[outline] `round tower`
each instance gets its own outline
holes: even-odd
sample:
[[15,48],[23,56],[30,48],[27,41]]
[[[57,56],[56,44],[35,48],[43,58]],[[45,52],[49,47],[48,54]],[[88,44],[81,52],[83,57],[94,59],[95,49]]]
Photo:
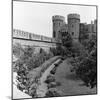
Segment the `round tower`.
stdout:
[[52,17],[53,25],[53,38],[57,39],[58,40],[59,40],[61,36],[60,36],[59,32],[60,28],[65,22],[65,18],[64,17],[59,15],[56,15]]
[[79,37],[79,31],[80,19],[80,15],[78,14],[69,14],[68,17],[68,33],[72,34],[71,35],[72,39],[78,41]]

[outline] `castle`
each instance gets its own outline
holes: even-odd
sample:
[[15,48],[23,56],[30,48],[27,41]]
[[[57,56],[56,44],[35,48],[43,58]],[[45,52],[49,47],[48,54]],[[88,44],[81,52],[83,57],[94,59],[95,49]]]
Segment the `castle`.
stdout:
[[65,22],[65,17],[58,15],[56,15],[52,17],[53,25],[53,38],[55,38],[57,40],[61,40],[63,36],[64,35],[60,33],[67,33],[65,34],[69,33],[74,41],[78,41],[80,40],[87,39],[91,38],[92,35],[96,35],[97,31],[97,20],[94,20],[94,23],[93,21],[89,24],[85,23],[81,23],[80,20],[80,15],[78,14],[69,14],[67,17],[67,21],[68,23]]
[[[51,47],[56,47],[57,44],[60,44],[61,46],[62,40],[63,37],[64,39],[65,35],[70,34],[72,38],[73,41],[75,41],[79,42],[80,40],[80,42],[84,40],[87,40],[95,35],[96,35],[97,31],[97,20],[93,20],[95,21],[90,23],[92,24],[82,23],[80,21],[80,15],[78,14],[69,14],[67,17],[67,21],[68,23],[65,22],[65,17],[58,15],[53,16],[52,18],[53,30],[52,34],[53,34],[52,38],[44,36],[33,34],[35,33],[26,32],[21,30],[15,29],[13,29],[13,44],[18,43],[22,44],[23,45],[34,45],[32,46],[39,48],[37,49],[41,48],[45,49],[47,52],[50,48]],[[63,33],[65,34],[62,34]]]

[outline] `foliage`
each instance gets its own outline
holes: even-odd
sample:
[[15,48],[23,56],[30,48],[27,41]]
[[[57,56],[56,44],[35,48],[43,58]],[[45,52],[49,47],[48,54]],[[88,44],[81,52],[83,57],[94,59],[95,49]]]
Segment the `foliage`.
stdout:
[[38,67],[44,62],[50,58],[51,58],[51,55],[50,54],[46,54],[44,51],[43,53],[35,54],[29,59],[28,60],[26,64],[26,65],[30,71],[31,70],[34,68],[37,68]]
[[55,81],[55,77],[50,75],[51,76],[48,76],[45,82],[45,83],[49,83],[48,84]]
[[55,48],[51,48],[50,51],[52,52],[54,56],[63,56],[61,57],[70,56],[71,55],[70,51],[64,46],[59,45]]
[[72,44],[72,40],[71,35],[67,32],[61,32],[62,36],[62,43],[65,47],[70,48],[70,47]]
[[71,62],[72,65],[74,66],[73,69],[80,78],[84,81],[87,86],[88,86],[89,83],[92,89],[94,87],[97,85],[97,81],[96,83],[97,79],[97,39],[96,35],[92,35],[91,37],[88,37],[88,35],[84,35],[84,37],[82,41],[81,40],[81,44],[80,42],[74,42],[76,41],[72,40],[71,35],[67,32],[61,32],[62,36],[62,42],[63,46],[67,49],[62,49],[61,45],[60,48],[58,46],[56,49],[59,55],[66,55],[67,57],[67,54],[71,54],[69,55],[74,59]]
[[91,38],[88,42],[88,46],[87,44],[85,50],[86,51],[86,55],[82,55],[84,54],[84,52],[80,52],[82,53],[76,58],[74,58],[74,62],[72,64],[74,67],[74,69],[77,75],[83,80],[86,85],[86,86],[90,86],[92,88],[96,86],[97,84],[97,54],[96,43],[94,42],[97,42],[92,39]]
[[60,31],[60,32],[62,35],[61,40],[62,38],[62,45],[57,45],[57,47],[55,48],[51,48],[51,52],[52,51],[54,55],[59,55],[69,57],[73,57],[82,55],[86,55],[88,53],[86,52],[88,51],[84,50],[84,46],[80,43],[78,42],[74,42],[76,41],[72,40],[71,36],[68,32],[64,32]]
[[19,57],[18,61],[14,62],[17,64],[15,65],[16,67],[19,66],[21,63],[22,67],[23,65],[27,66],[28,71],[29,70],[33,70],[31,69],[36,68],[40,66],[43,62],[47,60],[53,56],[51,53],[46,53],[41,47],[40,52],[41,53],[34,53],[35,50],[34,47],[30,46],[25,46],[25,48],[21,47],[21,45],[19,46],[20,45],[15,45],[14,48],[14,53],[16,51],[20,51],[21,49],[22,53]]
[[70,49],[72,45],[72,40],[71,36],[68,32],[64,32],[60,31],[60,34],[62,34],[61,41],[62,39],[62,44],[60,45],[58,44],[56,48],[50,48],[50,50],[53,54],[55,56],[59,55],[64,57],[65,56],[71,56],[71,54]]
[[16,51],[21,50],[22,52],[22,54],[20,55],[18,60],[14,62],[14,68],[18,75],[17,80],[18,80],[18,84],[17,86],[21,91],[26,90],[27,90],[28,94],[32,96],[34,96],[36,91],[32,88],[36,88],[36,85],[33,86],[33,84],[31,87],[30,80],[28,77],[29,72],[34,69],[37,68],[47,60],[53,56],[49,53],[47,53],[41,48],[39,53],[34,53],[34,47],[30,46],[28,46],[22,47],[21,44],[19,49],[19,45],[17,45],[14,47],[14,51],[18,50]]
[[[76,71],[77,75],[86,83],[87,87],[89,83],[91,87],[92,88],[97,85],[97,64],[96,59],[94,59],[93,55],[95,54],[92,55],[91,53],[91,55],[83,60],[79,65],[78,69]],[[95,56],[95,58],[96,58],[96,57]]]
[[46,97],[58,97],[62,95],[56,90],[48,90],[46,94]]
[[96,35],[92,35],[91,38],[87,39],[89,40],[84,40],[83,39],[82,44],[89,52],[93,49],[96,48],[97,44],[97,36]]
[[16,43],[17,44],[13,45],[13,50],[12,51],[13,55],[14,55],[19,58],[23,53],[23,49],[21,45],[22,44]]
[[73,42],[72,46],[70,50],[71,53],[73,57],[84,57],[88,55],[88,52],[81,43],[77,42]]
[[93,35],[91,39],[89,40],[87,44],[86,49],[88,49],[89,53],[90,52],[94,49],[96,49],[97,45],[97,37]]

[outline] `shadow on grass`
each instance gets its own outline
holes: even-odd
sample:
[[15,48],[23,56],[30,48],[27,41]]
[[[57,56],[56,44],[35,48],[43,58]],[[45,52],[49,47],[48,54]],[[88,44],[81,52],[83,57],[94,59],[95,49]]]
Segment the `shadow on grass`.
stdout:
[[72,73],[73,74],[67,74],[65,78],[68,80],[76,81],[80,81],[80,79],[77,75]]
[[[81,83],[81,84],[78,85],[80,86],[86,86],[86,84],[85,83]],[[88,86],[87,85],[87,87],[88,87]]]

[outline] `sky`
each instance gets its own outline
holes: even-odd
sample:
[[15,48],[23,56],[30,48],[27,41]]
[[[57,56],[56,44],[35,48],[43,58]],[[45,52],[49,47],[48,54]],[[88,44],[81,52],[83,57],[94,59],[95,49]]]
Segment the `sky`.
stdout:
[[29,32],[36,34],[42,35],[50,37],[52,37],[52,16],[56,15],[60,15],[65,17],[66,24],[67,22],[67,15],[71,13],[75,13],[80,14],[80,21],[84,23],[86,22],[87,23],[91,23],[91,19],[92,20],[96,19],[96,7],[94,6],[89,6],[71,5],[55,4],[42,3],[30,2],[23,2],[13,1],[13,27],[14,29],[18,29]]

